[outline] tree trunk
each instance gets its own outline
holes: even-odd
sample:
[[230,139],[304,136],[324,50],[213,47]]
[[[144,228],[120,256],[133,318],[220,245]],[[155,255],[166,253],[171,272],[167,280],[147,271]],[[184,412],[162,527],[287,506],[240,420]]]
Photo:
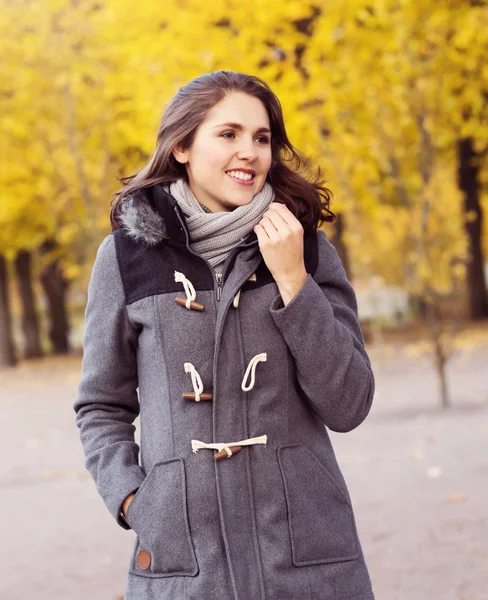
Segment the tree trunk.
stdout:
[[12,330],[12,322],[10,308],[7,266],[4,256],[0,255],[0,366],[15,366],[17,362],[15,352]]
[[[350,263],[348,250],[344,240],[343,234],[345,229],[345,218],[343,213],[338,212],[334,224],[334,228],[329,240],[334,246],[345,270],[348,280],[352,283],[352,273],[350,267]],[[378,324],[374,320],[361,320],[361,328],[364,340],[366,344],[378,343],[382,343],[382,331]]]
[[352,281],[352,275],[350,265],[348,250],[344,240],[343,235],[345,228],[345,219],[343,213],[336,213],[337,218],[334,224],[335,226],[330,240],[336,249],[339,257],[345,269],[349,281]]
[[[49,320],[49,335],[52,346],[52,350],[54,354],[66,354],[70,351],[69,344],[69,326],[66,302],[68,284],[64,278],[58,259],[56,259],[51,262],[42,270],[40,278],[47,300]],[[49,240],[42,245],[41,250],[42,253],[49,253],[56,245],[55,240]]]
[[434,366],[439,379],[441,407],[444,409],[450,408],[450,400],[447,381],[447,365],[450,355],[448,350],[446,337],[447,333],[444,320],[440,306],[431,301],[426,301],[426,320],[434,350]]
[[31,262],[31,254],[26,251],[20,251],[17,256],[15,262],[15,266],[23,310],[22,319],[22,327],[25,341],[24,354],[24,358],[42,357],[42,352],[40,342],[40,333],[38,313],[36,309],[32,283]]
[[439,379],[441,399],[441,405],[443,409],[449,408],[450,404],[447,382],[447,371],[446,369],[447,359],[440,334],[434,337],[435,357],[435,363],[436,369]]
[[458,140],[458,184],[464,195],[465,228],[467,232],[470,254],[470,258],[467,268],[467,277],[470,317],[474,320],[480,320],[488,317],[488,296],[484,272],[484,261],[482,245],[483,227],[483,215],[480,200],[480,182],[479,177],[480,167],[477,161],[477,156],[474,148],[473,139],[469,137]]

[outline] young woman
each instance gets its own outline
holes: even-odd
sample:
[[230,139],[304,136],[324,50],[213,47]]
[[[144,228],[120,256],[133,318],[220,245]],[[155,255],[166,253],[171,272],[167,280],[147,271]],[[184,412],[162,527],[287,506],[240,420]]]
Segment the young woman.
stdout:
[[[318,225],[335,217],[329,209],[329,191],[318,182],[299,174],[302,159],[287,138],[280,103],[265,82],[256,77],[225,70],[199,76],[180,89],[168,105],[160,126],[155,154],[135,176],[123,178],[124,187],[115,195],[111,217],[114,231],[100,243],[88,291],[82,374],[74,407],[88,466],[107,507],[122,528],[135,530],[136,538],[130,562],[125,600],[374,600],[373,592],[357,532],[350,498],[326,429],[344,433],[357,427],[367,416],[373,399],[374,379],[358,320],[356,297],[334,248]],[[134,420],[140,413],[140,446],[134,441]]]

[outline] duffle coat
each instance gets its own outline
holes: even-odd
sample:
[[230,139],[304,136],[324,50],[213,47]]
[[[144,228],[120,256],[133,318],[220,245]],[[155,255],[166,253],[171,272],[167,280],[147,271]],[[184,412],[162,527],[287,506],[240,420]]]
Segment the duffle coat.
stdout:
[[[88,468],[108,509],[121,527],[134,530],[136,536],[128,570],[125,600],[375,600],[359,540],[350,497],[327,431],[347,432],[358,426],[369,413],[374,393],[374,378],[358,320],[356,297],[333,245],[322,230],[304,236],[304,258],[308,277],[294,298],[284,307],[278,288],[260,253],[257,237],[253,231],[228,257],[220,278],[208,262],[192,250],[185,218],[175,199],[159,185],[146,188],[137,205],[130,196],[123,201],[122,227],[104,238],[99,247],[90,279],[85,317],[84,354],[74,409]],[[126,495],[137,490],[124,520],[120,510]],[[134,420],[140,414],[140,445],[134,439]]]

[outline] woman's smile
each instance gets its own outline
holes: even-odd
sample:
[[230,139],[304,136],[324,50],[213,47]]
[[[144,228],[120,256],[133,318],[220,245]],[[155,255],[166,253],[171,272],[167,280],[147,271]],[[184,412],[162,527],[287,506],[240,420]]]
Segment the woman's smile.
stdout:
[[226,173],[235,183],[246,186],[251,187],[254,185],[255,175],[251,173],[247,173],[243,171],[239,170],[234,170],[226,172]]

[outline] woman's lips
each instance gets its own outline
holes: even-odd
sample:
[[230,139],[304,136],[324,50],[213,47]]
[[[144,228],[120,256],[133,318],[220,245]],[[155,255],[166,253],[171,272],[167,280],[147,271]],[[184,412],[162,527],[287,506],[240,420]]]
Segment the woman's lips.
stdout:
[[255,176],[250,180],[243,180],[232,177],[229,173],[226,173],[233,181],[241,185],[247,186],[249,187],[253,185],[254,184]]

